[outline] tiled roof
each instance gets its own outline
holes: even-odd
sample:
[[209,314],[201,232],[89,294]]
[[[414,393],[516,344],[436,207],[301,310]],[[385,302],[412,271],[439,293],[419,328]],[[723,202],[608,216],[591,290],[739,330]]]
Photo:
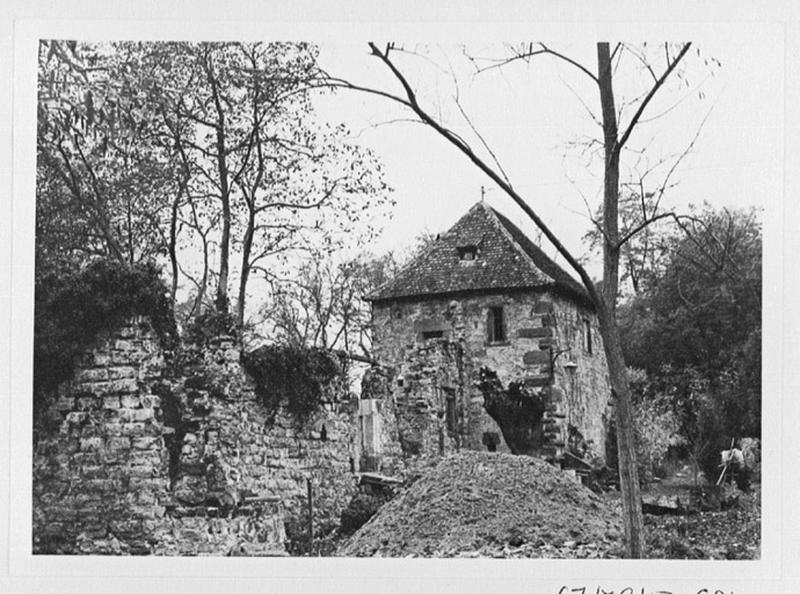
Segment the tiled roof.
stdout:
[[[582,286],[552,260],[507,218],[482,202],[478,202],[449,230],[438,237],[421,254],[400,270],[396,276],[366,298],[373,301],[409,297],[447,294],[468,291],[505,290],[552,287],[566,291],[576,297],[586,299],[586,293]],[[469,246],[477,247],[477,257],[471,261],[463,261],[458,250]]]

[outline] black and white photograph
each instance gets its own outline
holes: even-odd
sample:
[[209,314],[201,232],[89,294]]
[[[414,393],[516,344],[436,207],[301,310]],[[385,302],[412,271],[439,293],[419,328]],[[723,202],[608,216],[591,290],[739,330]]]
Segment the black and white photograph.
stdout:
[[[27,128],[15,114],[14,140],[12,306],[12,353],[25,367],[10,365],[8,520],[11,567],[47,568],[78,579],[92,563],[109,563],[108,575],[128,578],[205,568],[230,574],[276,570],[299,580],[308,572],[345,589],[350,567],[399,572],[390,590],[443,591],[436,581],[403,582],[407,577],[468,578],[489,588],[493,574],[516,592],[526,575],[549,580],[543,592],[684,592],[704,591],[747,592],[747,578],[776,578],[792,510],[778,477],[795,472],[787,463],[789,389],[783,276],[794,268],[782,240],[794,227],[784,220],[788,56],[781,26],[741,26],[570,28],[491,28],[414,27],[280,26],[159,26],[131,22],[20,25],[15,36],[15,113],[25,111]],[[620,566],[637,570],[627,582]]]

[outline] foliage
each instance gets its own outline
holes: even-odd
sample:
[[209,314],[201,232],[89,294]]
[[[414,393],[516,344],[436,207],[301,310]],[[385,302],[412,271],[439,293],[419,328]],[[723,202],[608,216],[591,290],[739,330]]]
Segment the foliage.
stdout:
[[719,450],[729,448],[731,438],[760,437],[761,377],[761,233],[756,211],[714,211],[707,207],[703,211],[685,219],[680,230],[665,238],[669,250],[665,265],[647,289],[634,297],[618,313],[627,363],[646,370],[649,385],[643,397],[667,401],[676,416],[690,456],[709,477],[718,473]]
[[325,398],[325,390],[343,373],[342,364],[332,353],[323,349],[302,347],[287,345],[266,345],[243,355],[242,360],[245,368],[255,380],[257,393],[265,407],[273,418],[281,406],[285,406],[288,411],[299,424],[306,422],[312,414],[320,408]]
[[208,309],[190,321],[183,333],[182,339],[185,344],[200,347],[206,346],[211,340],[220,336],[227,336],[236,337],[238,328],[234,316],[228,312],[220,312],[214,309]]
[[189,316],[201,315],[214,282],[218,286],[213,304],[221,311],[228,310],[228,278],[238,278],[237,319],[243,324],[248,282],[254,272],[274,281],[278,264],[290,267],[289,254],[319,255],[351,241],[369,240],[389,201],[380,164],[372,153],[352,141],[346,126],[317,117],[311,100],[322,94],[314,89],[319,76],[316,47],[306,43],[229,43],[147,42],[87,43],[53,40],[40,43],[39,62],[37,204],[37,267],[55,269],[99,255],[130,263],[168,257],[172,301],[184,282],[195,295]]
[[112,329],[131,316],[147,316],[166,348],[171,348],[178,339],[171,307],[158,267],[151,263],[127,265],[111,260],[95,260],[79,271],[61,274],[54,272],[37,276],[35,296],[34,349],[34,386],[35,404],[38,411],[60,383],[68,379],[72,373],[76,360],[102,331]]
[[175,164],[163,139],[158,133],[154,109],[141,91],[141,82],[136,75],[136,57],[129,52],[111,52],[105,44],[91,45],[60,41],[43,41],[40,45],[38,91],[37,147],[37,264],[54,259],[102,256],[130,263],[143,262],[165,253],[166,247],[162,230],[169,198],[176,188]]
[[661,394],[647,394],[651,387],[645,373],[641,370],[629,369],[628,375],[634,397],[633,402],[633,411],[636,452],[640,481],[644,484],[652,482],[654,476],[664,475],[669,450],[683,444],[685,440],[680,434],[680,425],[678,417],[671,408],[671,402]]

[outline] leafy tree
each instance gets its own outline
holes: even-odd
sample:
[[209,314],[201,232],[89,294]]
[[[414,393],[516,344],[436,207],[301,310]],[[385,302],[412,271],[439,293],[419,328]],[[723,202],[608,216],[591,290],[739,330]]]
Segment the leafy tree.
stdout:
[[[99,254],[130,264],[168,257],[171,276],[170,298],[176,302],[180,277],[185,277],[195,290],[189,315],[201,315],[215,283],[214,305],[221,313],[229,310],[229,285],[238,281],[236,317],[241,326],[244,322],[249,282],[254,272],[274,281],[277,268],[291,266],[290,254],[318,257],[348,241],[368,240],[390,195],[375,155],[350,141],[346,127],[317,119],[312,105],[313,81],[319,77],[316,47],[305,43],[136,43],[90,44],[49,40],[40,47],[39,112],[38,254],[41,264],[72,258],[77,264]],[[240,256],[238,269],[231,259]]]
[[691,456],[709,472],[716,468],[718,451],[729,446],[731,438],[760,436],[761,380],[761,231],[757,210],[714,210],[707,206],[701,212],[681,219],[681,228],[665,239],[669,249],[665,268],[647,290],[631,299],[620,311],[620,326],[627,361],[647,371],[655,393],[667,397],[681,422],[681,432],[689,442]]
[[169,196],[175,191],[174,165],[153,121],[152,107],[138,90],[137,80],[127,74],[136,62],[129,53],[112,51],[105,45],[94,46],[62,41],[42,41],[39,50],[37,145],[37,262],[39,270],[51,263],[62,265],[67,259],[80,261],[93,256],[104,256],[130,264],[146,261],[164,253],[165,246],[161,232]]

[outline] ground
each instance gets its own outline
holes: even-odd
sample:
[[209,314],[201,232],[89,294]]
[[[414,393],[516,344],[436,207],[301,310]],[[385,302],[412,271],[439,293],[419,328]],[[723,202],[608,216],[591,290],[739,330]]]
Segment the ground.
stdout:
[[[709,559],[758,559],[760,555],[761,486],[755,482],[746,494],[735,490],[736,503],[727,509],[716,511],[702,511],[693,514],[676,516],[666,515],[645,515],[645,526],[649,558]],[[690,491],[695,481],[689,466],[685,465],[659,483],[651,486],[648,490],[651,494],[676,496],[685,502],[690,500]],[[708,487],[701,475],[698,480],[699,484]]]

